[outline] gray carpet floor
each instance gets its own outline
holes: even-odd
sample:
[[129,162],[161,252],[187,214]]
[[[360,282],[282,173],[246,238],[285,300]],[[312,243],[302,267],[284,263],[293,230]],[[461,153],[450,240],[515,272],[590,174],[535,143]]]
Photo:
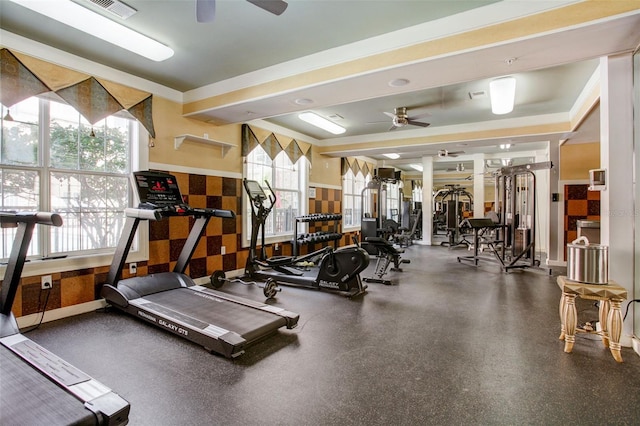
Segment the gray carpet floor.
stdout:
[[[557,270],[552,274],[531,269],[504,273],[493,263],[482,263],[478,268],[457,262],[456,256],[469,254],[466,250],[414,245],[406,249],[404,271],[386,274],[395,285],[370,284],[366,295],[352,300],[331,293],[283,286],[273,304],[301,314],[298,328],[280,332],[250,347],[245,354],[233,361],[207,352],[203,348],[114,310],[87,314],[45,324],[27,336],[115,390],[131,403],[130,425],[569,425],[640,424],[640,357],[629,348],[622,348],[623,363],[618,365],[596,335],[579,334],[572,354],[563,353],[558,313],[560,291],[556,283]],[[228,283],[222,291],[264,302],[260,288]],[[597,309],[592,302],[578,301],[579,323],[597,320]],[[363,277],[373,274],[373,260]]]

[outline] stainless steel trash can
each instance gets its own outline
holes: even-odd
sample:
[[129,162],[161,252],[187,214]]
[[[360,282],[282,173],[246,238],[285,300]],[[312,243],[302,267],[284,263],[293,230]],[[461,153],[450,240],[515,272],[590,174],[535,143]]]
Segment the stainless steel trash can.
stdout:
[[570,280],[592,284],[608,284],[608,247],[598,244],[591,244],[586,237],[582,236],[571,243],[567,245],[567,276]]

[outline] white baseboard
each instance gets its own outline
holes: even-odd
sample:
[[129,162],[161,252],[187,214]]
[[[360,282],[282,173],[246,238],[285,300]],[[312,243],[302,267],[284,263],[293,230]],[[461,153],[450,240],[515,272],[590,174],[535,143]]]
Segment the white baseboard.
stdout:
[[[50,310],[45,312],[42,322],[48,322],[85,313],[92,312],[98,309],[104,308],[107,304],[103,299],[93,301],[57,309]],[[16,319],[20,329],[37,325],[40,321],[41,313],[37,313],[19,317]]]

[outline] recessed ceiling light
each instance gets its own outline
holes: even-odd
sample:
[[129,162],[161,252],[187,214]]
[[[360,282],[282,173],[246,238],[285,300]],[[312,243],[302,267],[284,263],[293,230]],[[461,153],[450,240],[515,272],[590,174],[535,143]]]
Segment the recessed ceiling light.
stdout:
[[299,98],[294,101],[294,102],[299,105],[308,105],[313,103],[314,102],[312,99],[306,98]]
[[388,82],[388,85],[392,87],[400,87],[405,86],[410,83],[410,80],[403,78],[396,78],[398,79],[394,79]]
[[157,62],[165,60],[175,55],[173,49],[126,27],[69,0],[48,1],[10,0],[15,3],[76,29],[142,56]]
[[389,153],[385,154],[382,154],[386,157],[390,159],[396,159],[400,158],[400,155],[396,153]]
[[298,115],[299,118],[304,121],[317,127],[327,131],[333,134],[341,134],[346,132],[345,128],[334,123],[312,112],[305,112]]

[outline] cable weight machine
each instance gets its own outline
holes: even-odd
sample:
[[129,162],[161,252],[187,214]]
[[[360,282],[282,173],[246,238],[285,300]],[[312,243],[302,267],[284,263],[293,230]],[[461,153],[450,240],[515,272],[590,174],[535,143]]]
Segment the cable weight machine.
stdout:
[[536,198],[536,176],[534,171],[539,170],[551,169],[553,166],[552,162],[542,162],[501,168],[499,173],[496,177],[496,207],[504,230],[503,243],[498,258],[504,270],[519,268],[540,267],[540,260],[536,258],[536,231],[537,221],[536,217],[537,211]]

